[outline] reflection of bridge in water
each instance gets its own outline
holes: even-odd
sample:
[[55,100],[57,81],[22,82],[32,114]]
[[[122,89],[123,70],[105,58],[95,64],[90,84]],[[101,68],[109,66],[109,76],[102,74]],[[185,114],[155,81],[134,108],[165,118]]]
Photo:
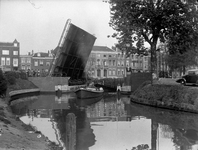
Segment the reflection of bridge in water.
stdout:
[[96,39],[97,38],[87,32],[72,24],[70,20],[67,20],[59,42],[57,47],[55,49],[55,56],[52,64],[49,71],[49,76],[66,76],[71,78],[72,79],[80,79],[84,77],[84,70],[89,56],[93,46]]

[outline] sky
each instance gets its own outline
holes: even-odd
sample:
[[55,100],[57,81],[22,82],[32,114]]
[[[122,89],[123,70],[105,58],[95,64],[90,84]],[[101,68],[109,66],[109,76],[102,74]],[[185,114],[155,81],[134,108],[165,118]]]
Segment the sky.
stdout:
[[0,42],[13,42],[16,38],[20,45],[20,54],[26,54],[34,49],[34,52],[46,52],[49,50],[55,49],[59,41],[64,27],[67,19],[71,19],[71,23],[90,33],[96,36],[95,46],[106,46],[110,48],[116,43],[117,43],[116,39],[107,37],[108,35],[112,35],[115,31],[109,26],[110,17],[110,13],[109,4],[104,2],[101,0],[0,0]]

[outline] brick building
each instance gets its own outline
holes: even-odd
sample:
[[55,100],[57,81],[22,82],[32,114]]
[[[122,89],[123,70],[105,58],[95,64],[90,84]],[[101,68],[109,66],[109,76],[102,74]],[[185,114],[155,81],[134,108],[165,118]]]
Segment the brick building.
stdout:
[[133,72],[139,72],[137,71],[145,72],[149,72],[150,70],[150,56],[141,56],[137,54],[132,54],[128,57],[118,49],[116,50],[111,49],[105,46],[93,46],[88,62],[87,61],[86,71],[89,75],[90,76],[96,78],[121,78],[126,76],[126,68],[131,68]]
[[40,52],[34,53],[32,56],[32,61],[31,70],[35,72],[37,72],[35,73],[39,76],[45,76],[47,75],[53,59],[53,56],[49,50],[48,53]]
[[28,72],[26,71],[31,70],[32,60],[32,55],[20,55],[20,63],[19,64],[20,68],[19,66],[20,70],[22,70]]
[[0,68],[4,71],[18,70],[19,68],[19,64],[20,48],[20,44],[16,39],[12,42],[0,42]]

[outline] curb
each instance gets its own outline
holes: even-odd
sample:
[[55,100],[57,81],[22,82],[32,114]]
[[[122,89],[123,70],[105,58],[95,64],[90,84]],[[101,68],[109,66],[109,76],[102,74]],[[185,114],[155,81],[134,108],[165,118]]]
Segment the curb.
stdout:
[[26,89],[20,90],[16,90],[9,92],[9,96],[11,97],[23,94],[32,93],[36,92],[40,92],[39,88],[35,88],[37,89]]

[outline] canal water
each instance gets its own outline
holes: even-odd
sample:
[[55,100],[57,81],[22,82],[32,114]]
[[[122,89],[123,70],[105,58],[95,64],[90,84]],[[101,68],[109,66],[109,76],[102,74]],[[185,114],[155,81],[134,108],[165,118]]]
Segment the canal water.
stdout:
[[11,103],[11,107],[14,114],[18,116],[24,123],[32,126],[36,130],[41,132],[41,136],[46,136],[51,141],[52,141],[64,149],[71,150],[198,150],[198,115],[190,113],[185,113],[145,106],[137,104],[131,103],[129,97],[125,96],[117,97],[117,94],[110,94],[106,95],[102,98],[99,98],[83,101],[76,98],[74,93],[58,96],[48,93],[41,93],[40,95],[34,96],[24,97],[16,100]]

